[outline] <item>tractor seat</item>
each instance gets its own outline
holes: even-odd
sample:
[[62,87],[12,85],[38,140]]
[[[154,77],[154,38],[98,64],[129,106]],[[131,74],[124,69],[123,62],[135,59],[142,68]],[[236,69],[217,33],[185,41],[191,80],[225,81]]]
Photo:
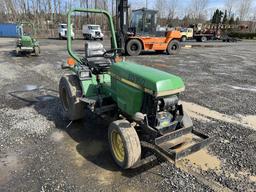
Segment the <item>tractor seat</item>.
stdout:
[[[103,55],[106,51],[101,43],[97,42],[92,42],[86,41],[85,46],[85,59],[89,67],[92,71],[92,73],[96,74],[100,74],[104,73],[108,71],[112,62],[111,63],[111,59],[105,58]],[[100,56],[101,55],[103,56]]]

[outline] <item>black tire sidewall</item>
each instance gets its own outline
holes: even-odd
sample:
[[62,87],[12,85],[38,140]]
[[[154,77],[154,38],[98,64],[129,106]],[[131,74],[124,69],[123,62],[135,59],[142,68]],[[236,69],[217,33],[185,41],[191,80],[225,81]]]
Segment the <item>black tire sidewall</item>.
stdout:
[[[141,42],[137,39],[133,39],[129,41],[128,42],[126,46],[126,50],[128,54],[128,55],[132,56],[136,56],[140,55],[140,54],[142,50],[142,46]],[[136,45],[138,47],[136,51],[131,50],[132,45]]]
[[[173,40],[169,42],[167,49],[168,54],[171,55],[175,55],[179,53],[181,48],[181,46],[179,42],[180,41],[174,40]],[[175,45],[177,46],[177,49],[176,50],[172,50],[172,46]]]
[[[108,130],[108,139],[110,147],[110,150],[114,160],[117,164],[120,167],[124,169],[128,169],[133,167],[128,164],[131,164],[127,161],[129,161],[129,154],[128,150],[129,146],[128,145],[127,138],[124,137],[123,133],[125,130],[126,129],[133,129],[135,128],[131,127],[129,122],[125,120],[122,121],[126,123],[127,123],[127,127],[121,127],[117,124],[114,122],[111,123]],[[124,145],[125,157],[123,162],[121,162],[115,158],[115,155],[113,150],[112,141],[112,132],[114,131],[118,132],[121,137],[122,140]],[[134,135],[134,137],[138,137],[138,135]],[[136,134],[137,134],[135,130],[134,130]],[[139,157],[140,159],[140,154]],[[129,123],[129,127],[128,125]]]
[[201,42],[206,42],[207,41],[207,37],[203,36],[201,38]]
[[[68,118],[70,120],[77,120],[82,118],[83,116],[82,110],[83,108],[83,103],[81,102],[77,103],[76,100],[77,98],[74,92],[73,94],[71,90],[72,89],[72,85],[69,81],[69,78],[73,78],[73,80],[74,82],[76,78],[76,75],[66,75],[62,77],[59,84],[59,94],[63,110],[64,114],[64,116]],[[63,89],[65,90],[67,99],[68,99],[68,103],[67,110],[65,110],[62,93]],[[73,85],[73,87],[78,88]]]

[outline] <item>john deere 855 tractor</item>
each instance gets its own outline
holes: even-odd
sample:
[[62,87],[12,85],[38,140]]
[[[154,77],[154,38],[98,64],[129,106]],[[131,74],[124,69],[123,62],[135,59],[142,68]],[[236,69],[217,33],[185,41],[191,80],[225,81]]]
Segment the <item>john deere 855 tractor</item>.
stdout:
[[[29,54],[33,53],[37,56],[39,56],[40,52],[39,42],[35,39],[33,38],[34,32],[34,27],[32,23],[26,22],[22,22],[18,25],[20,26],[19,30],[20,28],[19,34],[20,32],[20,36],[17,41],[16,46],[16,55],[18,56],[22,54]],[[30,32],[25,32],[24,30],[29,28],[29,29]]]
[[[184,111],[182,106],[179,102],[179,95],[185,88],[182,79],[179,77],[165,72],[128,61],[120,61],[118,57],[120,49],[118,49],[112,19],[108,12],[103,10],[87,9],[73,9],[68,14],[68,31],[67,46],[68,52],[71,57],[63,68],[70,69],[70,73],[61,77],[59,85],[59,92],[65,116],[70,120],[74,120],[83,119],[86,108],[98,115],[109,115],[114,121],[109,125],[108,132],[109,146],[114,160],[121,168],[126,169],[136,166],[143,161],[142,150],[148,150],[148,148],[172,159],[177,160],[200,149],[208,144],[212,140],[208,136],[198,132],[192,128],[193,124],[190,118]],[[71,15],[75,12],[85,12],[103,14],[108,18],[109,26],[111,32],[112,46],[111,50],[106,51],[100,42],[85,42],[85,55],[81,58],[72,51],[71,38]]]

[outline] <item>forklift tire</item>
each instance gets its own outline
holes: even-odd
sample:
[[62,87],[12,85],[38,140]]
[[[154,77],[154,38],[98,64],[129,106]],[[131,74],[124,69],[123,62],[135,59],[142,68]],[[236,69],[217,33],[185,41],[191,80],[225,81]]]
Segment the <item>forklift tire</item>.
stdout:
[[167,53],[170,55],[175,55],[179,53],[181,48],[180,43],[180,42],[176,40],[173,40],[169,42],[167,49]]
[[40,52],[40,47],[35,47],[34,50],[35,56],[39,56]]
[[78,97],[77,98],[77,93],[82,93],[81,87],[80,86],[79,81],[76,75],[65,75],[60,79],[59,88],[59,94],[63,110],[64,116],[68,118],[68,119],[72,121],[82,119],[84,116],[84,103],[80,101]]
[[136,131],[130,124],[127,120],[118,120],[111,123],[108,129],[108,138],[111,152],[113,157],[115,161],[118,165],[120,167],[123,169],[127,169],[131,168],[140,160],[141,154],[141,147],[139,138]]
[[126,50],[128,54],[128,55],[132,56],[136,56],[140,55],[140,54],[142,50],[142,46],[141,42],[137,39],[132,39],[129,41],[128,42],[126,46]]

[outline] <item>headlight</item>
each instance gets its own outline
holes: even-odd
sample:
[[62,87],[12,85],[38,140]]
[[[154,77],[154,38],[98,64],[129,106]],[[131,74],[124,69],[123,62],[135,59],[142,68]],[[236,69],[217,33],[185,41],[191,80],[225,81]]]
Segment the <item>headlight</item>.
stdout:
[[79,78],[82,79],[88,79],[92,76],[90,76],[90,72],[88,71],[80,71],[79,74]]

